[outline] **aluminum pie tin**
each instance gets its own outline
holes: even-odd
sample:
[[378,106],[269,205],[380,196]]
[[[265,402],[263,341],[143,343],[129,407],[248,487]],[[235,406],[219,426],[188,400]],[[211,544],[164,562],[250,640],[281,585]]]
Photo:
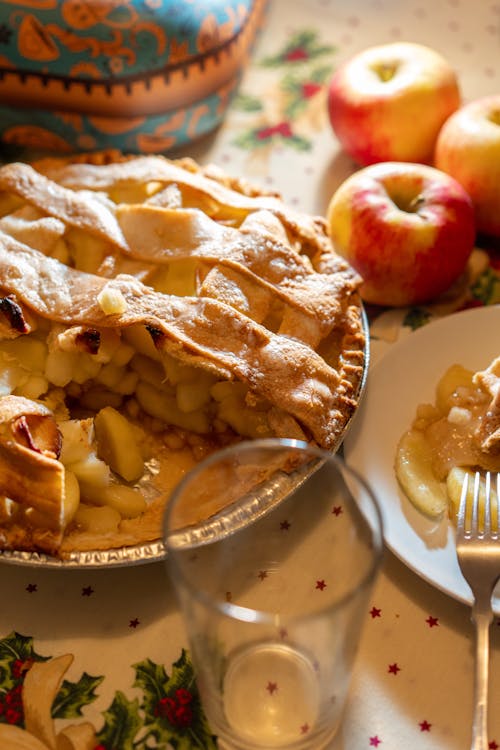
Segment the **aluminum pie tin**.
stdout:
[[[167,551],[163,539],[124,547],[105,550],[95,550],[70,552],[62,559],[40,552],[13,550],[0,550],[0,562],[13,565],[47,569],[105,569],[127,567],[159,562],[166,558]],[[369,322],[363,305],[360,301],[363,331],[365,340],[363,370],[357,393],[358,404],[330,452],[336,453],[342,445],[365,391],[369,367],[370,355]],[[294,475],[293,486],[280,484],[268,487],[259,500],[267,508],[285,498],[287,494],[297,487],[297,482],[304,481],[307,477]],[[251,502],[254,509],[260,498],[252,497]]]

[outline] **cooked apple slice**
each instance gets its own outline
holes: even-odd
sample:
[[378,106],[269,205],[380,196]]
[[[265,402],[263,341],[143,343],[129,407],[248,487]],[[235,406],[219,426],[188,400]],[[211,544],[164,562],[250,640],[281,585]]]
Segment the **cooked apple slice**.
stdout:
[[59,423],[59,427],[62,437],[62,444],[60,460],[66,465],[80,461],[85,460],[91,452],[94,438],[94,427],[92,418],[82,419],[72,419],[63,421]]
[[432,468],[432,451],[421,432],[411,430],[405,433],[399,442],[396,454],[395,467],[396,476],[403,490],[410,501],[419,511],[432,518],[437,518],[443,515],[447,507],[447,497],[444,483],[439,482],[435,477]]
[[100,490],[107,486],[110,481],[111,473],[110,468],[105,461],[98,458],[94,452],[91,452],[83,459],[67,465],[67,469],[74,473],[79,483],[83,486],[90,485]]
[[121,520],[120,512],[109,506],[91,506],[80,503],[74,518],[74,522],[83,530],[97,535],[104,534],[112,534],[116,533]]
[[458,364],[454,364],[448,368],[437,384],[436,391],[436,405],[442,414],[446,415],[454,405],[453,396],[459,388],[472,388],[472,382],[473,372]]
[[104,489],[99,499],[99,503],[110,507],[119,512],[122,518],[132,518],[136,517],[145,511],[147,506],[146,501],[141,491],[128,486],[116,484],[112,484]]
[[[475,475],[474,471],[460,467],[454,467],[448,474],[446,482],[446,487],[449,503],[449,513],[451,520],[456,521],[461,499],[463,485],[466,478],[468,479],[467,490],[467,499],[469,507],[471,507],[474,489]],[[480,527],[484,518],[485,500],[486,482],[485,477],[481,475],[479,486],[479,516],[478,521]],[[492,485],[491,490],[493,501],[491,505],[491,523],[493,529],[497,527],[496,499],[497,493]]]
[[111,469],[128,482],[137,481],[142,475],[144,471],[144,460],[139,447],[132,427],[128,420],[114,408],[109,406],[99,411],[95,418],[95,428],[98,450],[98,456],[109,465]]

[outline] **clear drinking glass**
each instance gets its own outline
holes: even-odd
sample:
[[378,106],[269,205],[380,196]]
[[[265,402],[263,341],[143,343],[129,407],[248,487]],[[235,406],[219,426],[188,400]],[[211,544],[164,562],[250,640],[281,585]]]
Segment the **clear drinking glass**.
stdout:
[[285,748],[289,750],[319,750],[333,738],[341,719],[362,626],[367,616],[368,600],[380,564],[383,546],[381,518],[377,503],[367,483],[338,457],[298,441],[272,439],[242,443],[216,453],[192,470],[178,485],[168,505],[165,530],[167,561],[183,613],[202,703],[212,729],[223,747],[245,750]]

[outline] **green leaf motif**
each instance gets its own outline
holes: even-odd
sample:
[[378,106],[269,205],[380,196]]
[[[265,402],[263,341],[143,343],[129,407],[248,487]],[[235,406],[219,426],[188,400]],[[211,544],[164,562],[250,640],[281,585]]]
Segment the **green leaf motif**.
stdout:
[[163,743],[168,742],[168,746],[177,750],[216,750],[215,739],[212,734],[203,711],[195,680],[193,668],[187,652],[183,649],[180,657],[172,666],[172,674],[168,676],[163,667],[147,659],[135,665],[136,675],[134,686],[143,689],[143,700],[140,707],[144,712],[144,726],[147,731],[147,738],[155,740],[155,747],[163,747]]
[[403,321],[403,325],[412,329],[415,330],[425,325],[430,321],[431,315],[428,311],[423,308],[417,307],[413,307],[408,310],[405,316]]
[[261,112],[263,108],[261,101],[256,97],[241,93],[235,96],[232,103],[232,108],[239,111],[252,113],[255,112]]
[[273,127],[269,127],[269,133],[264,138],[263,133],[266,129],[260,128],[254,128],[245,132],[236,138],[233,142],[235,145],[246,150],[251,150],[265,147],[271,142],[277,142],[303,152],[310,150],[312,146],[310,140],[292,133],[288,135],[282,135],[279,131],[273,132]]
[[108,750],[134,750],[137,746],[135,742],[135,738],[142,726],[142,721],[139,712],[139,700],[128,701],[122,691],[116,691],[114,700],[111,705],[103,714],[105,721],[103,728],[98,732],[97,737],[98,742]]
[[337,50],[334,46],[321,44],[317,41],[318,35],[315,30],[303,30],[291,36],[289,40],[281,50],[275,55],[268,56],[262,60],[260,64],[264,67],[275,68],[283,65],[298,64],[303,64],[326,54],[331,54]]
[[189,690],[197,692],[193,666],[186,650],[187,649],[182,649],[181,655],[177,661],[172,664],[172,674],[167,685],[167,694],[171,690],[179,688],[185,688]]
[[84,672],[79,681],[75,683],[64,680],[52,706],[52,714],[53,718],[74,718],[82,716],[82,708],[96,700],[95,690],[104,678],[103,676],[93,677]]
[[[183,649],[179,658],[172,666],[171,676],[167,674],[164,666],[147,659],[134,665],[136,675],[133,686],[142,691],[142,697],[130,701],[122,691],[116,691],[113,699],[107,710],[102,712],[103,724],[96,734],[96,746],[105,750],[147,750],[153,747],[157,750],[217,750],[216,739],[209,726],[203,710],[195,679],[194,670],[187,651]],[[14,632],[0,640],[0,696],[18,691],[25,674],[34,661],[46,661],[52,657],[42,657],[35,652],[32,638]],[[82,716],[82,709],[97,699],[96,690],[104,680],[104,676],[92,676],[84,672],[78,682],[63,681],[52,707],[52,718],[57,719],[74,719]],[[20,705],[18,726],[23,726],[22,706]]]
[[47,661],[47,657],[43,657],[35,652],[33,644],[33,638],[25,636],[16,632],[12,633],[0,640],[0,688],[1,692],[10,690],[19,680],[19,675],[16,673],[14,668],[16,664],[28,664],[34,661]]
[[146,712],[147,716],[154,716],[154,712],[159,700],[165,695],[164,687],[168,679],[164,667],[156,664],[149,659],[147,659],[137,664],[133,665],[136,671],[136,678],[133,686],[143,689],[144,698],[141,706]]
[[489,266],[476,280],[471,289],[471,294],[472,298],[480,301],[486,305],[496,304],[500,303],[500,279],[496,272]]
[[290,148],[299,152],[306,152],[312,150],[312,143],[310,139],[293,131],[294,120],[305,115],[316,95],[325,88],[332,71],[332,65],[325,59],[318,62],[318,58],[333,54],[337,50],[333,46],[320,43],[317,30],[305,29],[289,36],[286,42],[277,53],[261,60],[259,64],[265,68],[272,69],[278,107],[275,122],[264,124],[251,115],[260,116],[267,109],[257,94],[240,92],[232,104],[235,109],[248,114],[248,126],[234,138],[233,145],[247,151],[263,150],[271,144]]
[[328,67],[317,68],[307,75],[288,74],[284,76],[281,82],[281,88],[287,98],[284,107],[284,113],[287,119],[292,121],[307,109],[312,98],[320,91],[324,90],[332,70]]

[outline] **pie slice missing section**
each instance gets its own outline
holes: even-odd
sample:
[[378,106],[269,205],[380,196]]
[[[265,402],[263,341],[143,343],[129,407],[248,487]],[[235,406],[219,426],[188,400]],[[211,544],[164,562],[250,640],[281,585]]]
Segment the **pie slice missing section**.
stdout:
[[266,195],[212,167],[203,169],[190,160],[171,161],[161,157],[126,158],[110,153],[88,156],[79,161],[52,159],[33,164],[10,164],[0,168],[0,522],[1,548],[39,550],[63,557],[72,551],[116,548],[160,539],[163,511],[171,489],[191,466],[214,450],[242,439],[274,436],[304,439],[334,451],[357,404],[365,366],[365,339],[357,275],[333,251],[322,219],[290,211],[276,195]]

